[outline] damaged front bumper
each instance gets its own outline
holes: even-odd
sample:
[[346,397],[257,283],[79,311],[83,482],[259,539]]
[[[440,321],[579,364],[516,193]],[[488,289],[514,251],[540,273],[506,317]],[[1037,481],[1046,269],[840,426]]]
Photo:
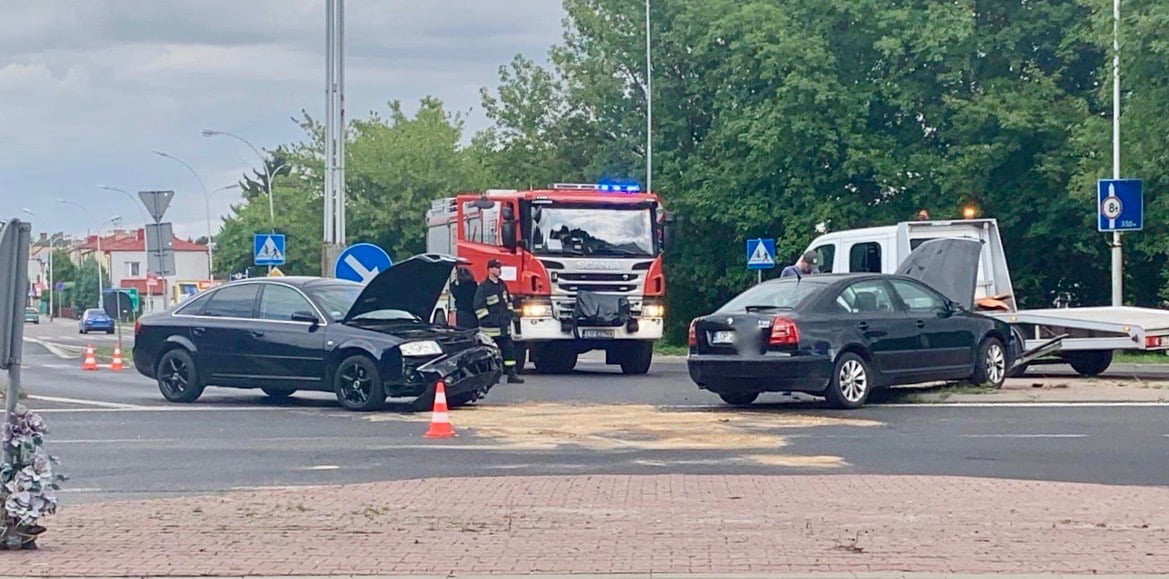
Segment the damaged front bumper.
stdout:
[[482,345],[469,348],[451,355],[435,359],[417,368],[417,372],[426,379],[426,390],[417,401],[425,406],[432,403],[438,380],[443,380],[448,403],[452,398],[473,401],[483,397],[495,385],[499,382],[504,372],[503,361],[499,349],[493,346]]

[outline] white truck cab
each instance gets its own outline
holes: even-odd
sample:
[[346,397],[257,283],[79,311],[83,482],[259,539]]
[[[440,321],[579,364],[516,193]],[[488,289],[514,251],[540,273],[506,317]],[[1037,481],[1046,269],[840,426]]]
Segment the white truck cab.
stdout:
[[933,239],[947,237],[961,237],[981,240],[984,244],[979,270],[975,299],[989,309],[1005,309],[1013,312],[1017,308],[1005,255],[995,219],[970,219],[950,221],[919,221],[903,222],[893,225],[831,232],[818,237],[807,247],[820,256],[819,272],[824,273],[893,273],[906,257],[923,242]]

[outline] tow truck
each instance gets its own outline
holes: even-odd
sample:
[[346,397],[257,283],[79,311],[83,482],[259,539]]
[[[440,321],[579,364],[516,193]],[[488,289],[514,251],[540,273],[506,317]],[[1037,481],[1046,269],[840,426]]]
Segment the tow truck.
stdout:
[[[663,250],[668,240],[669,218],[658,195],[642,191],[639,185],[618,182],[592,184],[556,183],[543,190],[495,189],[435,200],[427,214],[427,252],[449,254],[461,259],[479,281],[485,278],[487,261],[497,259],[503,264],[501,276],[513,298],[517,315],[512,329],[521,370],[530,356],[538,373],[568,373],[576,366],[580,353],[603,349],[607,364],[619,364],[624,374],[646,374],[652,362],[654,342],[663,336],[667,279],[663,267]],[[454,304],[448,285],[433,314],[434,322],[454,324]]]
[[1015,296],[997,222],[994,218],[908,221],[891,225],[831,232],[818,236],[806,248],[819,254],[822,272],[870,272],[893,273],[911,251],[927,240],[944,237],[963,237],[981,240],[984,244],[979,264],[974,309],[980,313],[999,318],[1011,324],[1021,348],[1015,353],[1011,376],[1021,376],[1030,365],[1067,363],[1081,376],[1095,376],[1105,371],[1112,363],[1114,352],[1127,350],[1162,351],[1169,349],[1169,311],[1128,306],[1062,307],[1035,309],[1019,309]]

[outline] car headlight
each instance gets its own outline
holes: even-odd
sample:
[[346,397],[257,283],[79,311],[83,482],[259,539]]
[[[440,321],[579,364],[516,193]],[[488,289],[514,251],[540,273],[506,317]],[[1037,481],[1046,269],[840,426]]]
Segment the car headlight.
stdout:
[[409,342],[401,345],[400,350],[403,356],[415,357],[424,356],[440,355],[444,352],[437,342],[433,341],[417,341],[415,342]]
[[642,313],[642,317],[647,318],[664,318],[665,310],[665,306],[660,304],[648,304],[643,306]]
[[522,305],[521,313],[522,317],[529,318],[547,318],[552,317],[553,312],[551,304],[541,303],[532,303]]

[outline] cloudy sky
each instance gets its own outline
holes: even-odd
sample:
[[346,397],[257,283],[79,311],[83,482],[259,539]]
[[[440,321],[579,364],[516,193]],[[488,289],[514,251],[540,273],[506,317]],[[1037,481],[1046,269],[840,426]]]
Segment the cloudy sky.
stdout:
[[[174,223],[177,235],[205,235],[207,214],[200,185],[180,163],[153,154],[159,149],[192,165],[211,191],[237,182],[242,173],[260,165],[258,157],[244,144],[226,137],[204,138],[200,131],[207,127],[237,133],[262,150],[302,139],[304,133],[291,121],[303,109],[318,119],[324,119],[325,0],[0,0],[0,219],[18,216],[33,221],[34,231],[64,231],[80,235],[118,214],[127,225],[140,226],[145,218],[125,194],[98,189],[99,184],[126,190],[173,189],[177,195],[165,219]],[[488,125],[479,106],[479,87],[496,85],[497,69],[518,53],[544,61],[550,46],[560,40],[563,12],[559,0],[346,0],[346,116],[363,117],[395,98],[411,105],[428,94],[442,99],[450,109],[470,112],[470,131]],[[239,194],[229,190],[212,195],[213,228]],[[86,210],[56,202],[60,197],[82,205]]]

